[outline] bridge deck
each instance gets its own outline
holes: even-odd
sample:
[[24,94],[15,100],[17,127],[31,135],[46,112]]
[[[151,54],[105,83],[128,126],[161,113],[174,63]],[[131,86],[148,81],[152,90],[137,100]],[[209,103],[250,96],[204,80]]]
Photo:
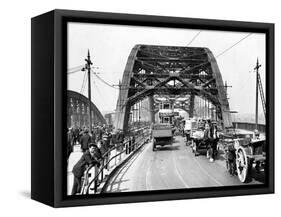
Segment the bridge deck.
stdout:
[[[167,146],[160,148],[155,152],[152,151],[152,146],[151,142],[146,145],[111,178],[106,188],[106,192],[115,192],[138,191],[153,190],[172,189],[204,187],[221,186],[226,186],[243,185],[236,176],[230,176],[225,168],[225,162],[222,152],[216,162],[210,163],[204,155],[202,155],[195,157],[190,148],[186,146],[182,136],[176,136],[173,146]],[[264,180],[263,174],[261,175],[253,174],[254,178],[250,184],[261,184]]]

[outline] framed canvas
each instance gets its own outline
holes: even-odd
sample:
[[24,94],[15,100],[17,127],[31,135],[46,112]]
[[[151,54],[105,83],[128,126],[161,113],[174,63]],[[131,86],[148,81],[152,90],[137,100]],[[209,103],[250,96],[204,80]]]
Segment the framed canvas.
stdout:
[[56,208],[57,207],[169,200],[274,193],[274,24],[264,23],[153,16],[64,10],[55,10],[45,14],[32,18],[32,160],[31,198]]

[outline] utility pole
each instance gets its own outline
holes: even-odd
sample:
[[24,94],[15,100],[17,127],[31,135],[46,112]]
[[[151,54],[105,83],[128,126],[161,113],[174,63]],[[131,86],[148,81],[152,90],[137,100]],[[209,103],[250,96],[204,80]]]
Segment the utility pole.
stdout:
[[261,67],[261,63],[260,65],[257,57],[257,60],[256,67],[253,69],[256,70],[256,106],[255,117],[255,121],[256,129],[258,129],[258,84],[259,68]]
[[92,111],[91,106],[91,65],[93,65],[92,61],[91,63],[90,55],[90,51],[88,49],[88,52],[87,59],[85,59],[86,63],[84,68],[82,69],[83,71],[87,70],[88,74],[88,94],[89,110],[89,130],[91,134],[92,128],[92,116],[91,109]]

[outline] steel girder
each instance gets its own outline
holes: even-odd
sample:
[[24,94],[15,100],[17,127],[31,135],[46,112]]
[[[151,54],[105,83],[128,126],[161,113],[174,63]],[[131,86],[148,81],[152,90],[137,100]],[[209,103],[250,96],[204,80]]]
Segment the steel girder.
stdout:
[[122,85],[117,104],[116,113],[115,127],[123,130],[127,132],[130,108],[132,105],[146,97],[150,97],[155,94],[162,95],[190,95],[189,112],[193,117],[194,101],[194,95],[206,98],[217,108],[218,113],[218,117],[221,121],[224,127],[231,127],[232,125],[228,100],[226,94],[221,74],[215,58],[212,53],[208,48],[196,47],[157,46],[152,45],[136,45],[132,50],[127,61],[122,80]]

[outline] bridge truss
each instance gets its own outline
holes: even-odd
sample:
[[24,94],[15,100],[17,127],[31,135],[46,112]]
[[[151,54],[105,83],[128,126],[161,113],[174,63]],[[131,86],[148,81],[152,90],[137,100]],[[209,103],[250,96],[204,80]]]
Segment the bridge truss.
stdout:
[[130,112],[133,106],[144,99],[148,98],[150,115],[150,122],[154,121],[155,110],[154,106],[155,96],[164,96],[173,98],[178,97],[186,97],[186,101],[183,109],[188,112],[190,117],[193,117],[195,112],[195,96],[206,100],[212,104],[216,111],[216,116],[224,128],[232,127],[232,123],[228,101],[221,74],[215,58],[209,48],[193,47],[162,46],[146,45],[135,45],[128,58],[123,77],[116,109],[115,126],[117,129],[128,130],[128,124],[130,117]]

